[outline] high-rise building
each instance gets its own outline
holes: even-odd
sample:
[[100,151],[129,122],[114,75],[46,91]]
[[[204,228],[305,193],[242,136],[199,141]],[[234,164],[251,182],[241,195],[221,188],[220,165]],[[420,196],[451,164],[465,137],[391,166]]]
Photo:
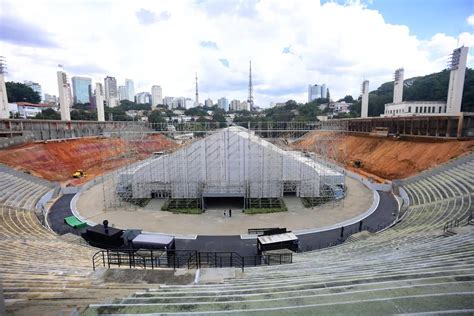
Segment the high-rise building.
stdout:
[[212,99],[209,98],[205,100],[205,106],[208,107],[213,107],[213,103]]
[[314,85],[308,85],[308,102],[310,102],[314,100],[322,97],[321,92],[321,86],[320,86],[316,84]]
[[177,97],[176,99],[175,97],[172,103],[172,109],[181,108],[185,108],[186,104],[186,98],[182,97]]
[[316,84],[314,85],[308,85],[308,102],[310,102],[316,99],[321,98],[326,98],[328,97],[327,93],[328,89],[325,83],[321,85]]
[[189,109],[193,107],[194,107],[194,100],[193,100],[190,98],[186,98],[185,101],[185,109]]
[[74,101],[74,103],[90,103],[91,96],[92,92],[92,82],[91,78],[75,76],[71,78],[73,91]]
[[151,94],[147,92],[141,92],[137,94],[136,93],[135,99],[137,104],[150,104],[151,102]]
[[125,79],[125,89],[126,99],[133,102],[134,100],[135,92],[134,88],[134,84],[133,80],[129,79]]
[[326,84],[322,84],[321,87],[321,98],[327,98],[327,88]]
[[117,83],[115,77],[108,76],[104,79],[105,93],[105,98],[106,104],[110,107],[114,107],[118,105],[118,94]]
[[42,89],[40,84],[32,81],[24,81],[24,84],[29,87],[34,91],[40,96],[40,99],[42,99]]
[[104,93],[103,88],[101,83],[96,83],[95,96],[95,102],[96,104],[98,121],[101,122],[105,121],[104,102]]
[[165,96],[163,100],[163,104],[168,108],[171,109],[173,105],[174,97]]
[[324,82],[322,85],[316,85],[318,84],[312,85],[308,85],[308,102],[310,102],[320,98],[326,99],[328,96],[328,88]]
[[60,108],[61,120],[66,121],[70,121],[70,107],[72,104],[71,92],[70,85],[68,81],[67,74],[62,71],[58,71],[57,74],[58,89]]
[[218,100],[218,108],[219,108],[227,112],[229,109],[229,104],[228,100],[224,97],[223,97],[219,99]]
[[118,87],[119,94],[118,97],[120,101],[123,100],[127,99],[128,100],[127,92],[126,91],[126,87],[123,85],[122,85]]
[[239,110],[244,111],[242,110],[251,111],[251,107],[249,103],[246,101],[244,101],[240,103]]
[[230,102],[230,110],[233,111],[239,111],[240,109],[240,101],[235,99]]
[[46,93],[44,95],[44,102],[48,104],[53,105],[51,104],[57,105],[58,101],[58,99],[55,95],[51,95]]
[[161,86],[155,85],[153,85],[151,89],[152,101],[152,107],[157,107],[155,106],[159,105],[163,104],[162,90]]

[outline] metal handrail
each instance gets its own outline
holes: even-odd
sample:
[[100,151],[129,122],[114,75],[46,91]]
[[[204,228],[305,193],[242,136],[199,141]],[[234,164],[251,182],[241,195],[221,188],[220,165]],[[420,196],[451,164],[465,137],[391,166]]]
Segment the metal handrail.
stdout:
[[195,250],[168,250],[164,251],[154,250],[132,249],[109,249],[107,250],[98,250],[92,257],[92,262],[93,270],[100,266],[109,268],[113,266],[133,268],[152,269],[162,267],[177,269],[178,268],[185,268],[189,269],[206,267],[232,267],[241,268],[243,272],[246,266],[272,265],[292,263],[292,253],[243,256],[235,252],[199,252]]
[[474,211],[471,211],[467,219],[467,223],[469,226],[472,222],[474,225]]
[[[461,225],[463,225],[463,218],[458,218],[450,220],[444,224],[443,229],[443,233],[445,233],[451,229],[452,228],[458,227]],[[465,218],[466,222],[465,226],[466,225],[474,224],[474,211],[470,211],[469,215]]]

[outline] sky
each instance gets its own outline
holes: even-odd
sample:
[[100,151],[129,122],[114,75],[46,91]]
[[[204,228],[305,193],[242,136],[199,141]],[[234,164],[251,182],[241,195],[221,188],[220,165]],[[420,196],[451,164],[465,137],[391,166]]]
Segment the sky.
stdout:
[[[107,75],[116,77],[121,86],[127,77],[134,80],[135,92],[150,91],[152,85],[160,85],[165,96],[194,98],[195,74],[198,73],[200,102],[210,97],[216,103],[219,97],[246,100],[248,93],[248,66],[251,58],[252,65],[255,105],[267,108],[271,102],[284,102],[290,99],[306,103],[308,84],[326,84],[334,100],[346,95],[359,96],[362,80],[370,80],[370,90],[375,90],[380,84],[392,80],[394,70],[401,67],[405,68],[405,78],[438,72],[445,68],[450,53],[458,46],[474,46],[474,0],[351,0],[345,1],[289,0],[177,0],[173,1],[149,0],[75,0],[0,0],[0,55],[5,57],[9,69],[5,80],[22,82],[29,79],[41,84],[45,93],[57,95],[56,72],[60,63],[69,76],[87,76],[100,83]],[[474,48],[470,48],[467,67],[474,67]]]

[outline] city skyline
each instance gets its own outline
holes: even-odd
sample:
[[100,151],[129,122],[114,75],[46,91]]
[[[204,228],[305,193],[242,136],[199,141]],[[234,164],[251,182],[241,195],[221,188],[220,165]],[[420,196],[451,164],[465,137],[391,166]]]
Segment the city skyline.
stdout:
[[[93,83],[102,82],[104,77],[112,75],[121,86],[127,78],[132,78],[135,84],[134,91],[151,91],[152,85],[161,85],[164,96],[194,97],[194,73],[199,73],[199,92],[202,100],[209,98],[216,100],[223,96],[230,100],[235,99],[244,100],[248,99],[248,61],[252,58],[253,94],[256,106],[267,107],[270,102],[281,102],[291,99],[301,102],[306,102],[308,84],[325,83],[330,87],[331,97],[337,99],[349,94],[355,97],[360,96],[360,82],[368,78],[374,90],[383,82],[391,81],[392,71],[403,66],[407,70],[405,78],[437,72],[445,68],[449,53],[460,45],[470,46],[474,45],[474,15],[469,1],[439,1],[429,6],[423,5],[423,1],[403,1],[403,10],[395,10],[388,1],[306,1],[284,2],[273,1],[223,2],[217,5],[208,1],[153,2],[139,1],[133,3],[124,1],[94,3],[88,2],[73,2],[63,5],[53,2],[12,1],[4,0],[0,18],[0,27],[7,31],[0,34],[0,55],[7,57],[9,70],[5,80],[21,82],[27,80],[40,83],[44,93],[57,95],[56,64],[62,64],[69,76],[89,76]],[[473,67],[474,57],[471,49],[468,58],[468,67]],[[41,24],[35,22],[38,15],[55,17],[42,20]],[[100,26],[92,21],[101,21]],[[233,23],[227,23],[231,16]]]

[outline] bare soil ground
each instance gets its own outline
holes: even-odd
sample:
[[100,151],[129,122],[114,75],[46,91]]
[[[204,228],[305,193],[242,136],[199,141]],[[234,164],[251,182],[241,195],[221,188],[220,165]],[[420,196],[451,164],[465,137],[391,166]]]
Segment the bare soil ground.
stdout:
[[[348,169],[352,169],[352,162],[355,160],[361,160],[363,164],[362,171],[362,175],[375,175],[388,180],[399,179],[405,178],[441,164],[461,155],[474,151],[474,140],[437,140],[422,138],[399,139],[360,135],[348,135],[344,137],[338,138],[338,142],[333,145],[337,152],[334,155],[339,162],[345,165]],[[316,131],[308,134],[303,138],[290,145],[295,149],[310,151],[320,153],[322,147],[326,146],[327,139],[331,132],[322,132]]]
[[[175,142],[162,135],[152,135],[142,140],[128,140],[116,138],[87,138],[45,143],[36,143],[0,150],[0,162],[16,169],[29,172],[34,175],[51,181],[66,182],[75,185],[86,182],[99,175],[144,158],[156,151],[170,150],[178,146]],[[79,169],[85,170],[87,177],[80,179],[72,179],[72,173]]]
[[[143,208],[117,207],[111,210],[105,209],[103,192],[109,192],[110,188],[104,188],[102,184],[95,185],[81,194],[77,202],[77,210],[83,217],[100,224],[106,218],[111,225],[120,228],[130,228],[141,229],[145,231],[172,234],[195,235],[228,235],[247,234],[249,228],[268,227],[286,227],[290,230],[297,230],[324,227],[345,221],[355,217],[367,211],[373,202],[373,193],[361,183],[346,176],[346,184],[348,189],[346,198],[339,203],[328,203],[312,208],[305,208],[298,197],[284,197],[285,203],[288,208],[288,212],[249,215],[242,213],[241,209],[232,209],[232,217],[224,216],[224,211],[228,211],[229,207],[208,208],[205,213],[199,215],[177,214],[160,210],[160,200],[154,200]],[[105,186],[114,185],[110,181]]]

